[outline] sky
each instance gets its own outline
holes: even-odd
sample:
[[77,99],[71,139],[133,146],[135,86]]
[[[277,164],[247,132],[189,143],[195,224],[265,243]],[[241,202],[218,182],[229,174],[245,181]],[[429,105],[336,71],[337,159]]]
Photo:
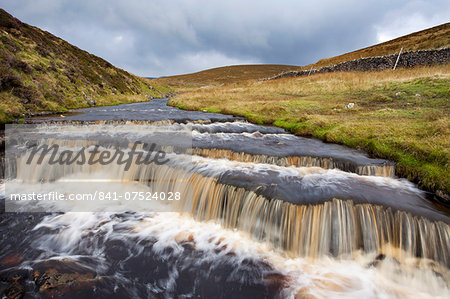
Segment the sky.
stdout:
[[225,0],[70,0],[0,0],[0,7],[24,22],[44,29],[84,50],[101,57],[115,65],[137,75],[151,77],[189,73],[215,67],[239,64],[280,64],[303,65],[365,47],[450,21],[450,1],[446,0],[339,0],[271,0]]

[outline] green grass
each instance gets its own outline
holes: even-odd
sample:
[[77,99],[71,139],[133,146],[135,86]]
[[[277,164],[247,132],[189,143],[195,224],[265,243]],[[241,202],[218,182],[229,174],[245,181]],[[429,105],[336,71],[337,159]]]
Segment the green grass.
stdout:
[[[450,194],[450,138],[450,123],[449,119],[450,109],[450,65],[378,72],[359,72],[324,74],[298,78],[291,78],[262,82],[253,82],[210,88],[203,88],[187,91],[171,99],[170,104],[190,110],[203,110],[245,116],[250,122],[280,126],[298,135],[311,136],[329,142],[342,144],[367,151],[370,155],[391,160],[397,162],[397,174],[417,183],[423,188],[432,191],[440,191],[444,194]],[[349,102],[355,103],[354,109],[344,109]]]

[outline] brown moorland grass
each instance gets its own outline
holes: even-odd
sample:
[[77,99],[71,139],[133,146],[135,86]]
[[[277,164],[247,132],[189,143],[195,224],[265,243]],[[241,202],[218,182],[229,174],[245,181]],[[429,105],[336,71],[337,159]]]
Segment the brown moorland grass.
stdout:
[[299,70],[299,66],[283,65],[276,65],[267,64],[263,65],[240,65],[221,67],[206,70],[190,74],[165,77],[155,80],[165,84],[176,86],[180,85],[189,87],[197,87],[203,85],[215,85],[240,82],[247,80],[254,80],[266,77],[271,77],[283,72]]
[[[379,72],[342,72],[313,75],[308,77],[289,78],[262,82],[245,82],[240,84],[192,89],[172,98],[170,104],[187,110],[205,110],[243,116],[255,123],[280,126],[296,134],[315,137],[327,141],[363,149],[372,155],[397,162],[397,174],[419,184],[422,188],[437,192],[444,197],[450,195],[450,174],[448,170],[450,165],[450,124],[449,120],[450,106],[450,64],[438,66],[409,69],[390,70]],[[354,109],[345,109],[345,104],[355,103]]]

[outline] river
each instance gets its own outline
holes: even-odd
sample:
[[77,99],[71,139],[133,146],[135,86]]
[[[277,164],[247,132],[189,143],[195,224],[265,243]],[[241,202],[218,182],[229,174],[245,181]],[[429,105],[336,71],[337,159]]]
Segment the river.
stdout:
[[[413,298],[450,298],[450,225],[449,210],[433,201],[432,196],[406,180],[395,177],[395,163],[373,158],[358,150],[293,135],[279,128],[252,124],[241,118],[219,114],[187,111],[167,106],[167,99],[156,99],[149,102],[84,109],[69,114],[34,118],[27,121],[33,124],[6,128],[5,178],[0,186],[6,212],[0,213],[0,291],[5,295],[18,294],[26,297],[103,298]],[[165,163],[138,164],[136,159],[130,165],[111,163],[50,163],[50,154],[43,156],[43,164],[31,159],[30,147],[57,144],[59,148],[75,154],[79,149],[98,149],[97,160],[104,152],[120,151],[127,155],[133,146],[139,152],[147,152],[152,141],[164,155]],[[55,196],[73,194],[96,194],[100,192],[103,200],[12,200],[13,194],[48,194]]]

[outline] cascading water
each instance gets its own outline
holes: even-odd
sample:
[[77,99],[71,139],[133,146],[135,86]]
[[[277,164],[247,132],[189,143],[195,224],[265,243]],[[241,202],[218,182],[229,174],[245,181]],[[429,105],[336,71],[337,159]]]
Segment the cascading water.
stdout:
[[[30,203],[41,213],[2,214],[0,229],[4,235],[0,252],[0,275],[4,292],[11,292],[11,286],[22,285],[29,296],[166,297],[278,297],[283,298],[362,297],[431,298],[449,296],[450,234],[448,210],[429,201],[425,193],[407,181],[395,177],[393,164],[387,161],[369,158],[361,152],[291,135],[277,128],[257,126],[224,116],[186,112],[165,106],[165,101],[155,100],[149,103],[118,106],[113,114],[108,108],[68,117],[62,122],[43,122],[33,129],[39,140],[38,145],[59,145],[61,150],[71,151],[98,146],[108,152],[119,147],[129,152],[133,142],[170,133],[192,132],[192,149],[181,149],[167,139],[164,147],[168,160],[164,165],[131,163],[129,169],[123,164],[56,163],[50,166],[51,152],[44,155],[40,164],[36,158],[29,163],[29,146],[13,146],[15,155],[6,164],[5,202],[12,194],[22,192],[58,193],[107,191],[112,192],[169,192],[176,189],[185,197],[180,200],[158,202],[153,201],[117,202],[112,209],[111,204],[74,201],[68,204],[55,201],[7,203],[6,207],[18,211],[30,211]],[[173,121],[164,121],[160,114],[166,112]],[[140,113],[133,122],[133,110]],[[98,159],[102,153],[96,153],[93,158]],[[114,116],[109,121],[104,115]],[[148,120],[142,112],[147,110]]]

